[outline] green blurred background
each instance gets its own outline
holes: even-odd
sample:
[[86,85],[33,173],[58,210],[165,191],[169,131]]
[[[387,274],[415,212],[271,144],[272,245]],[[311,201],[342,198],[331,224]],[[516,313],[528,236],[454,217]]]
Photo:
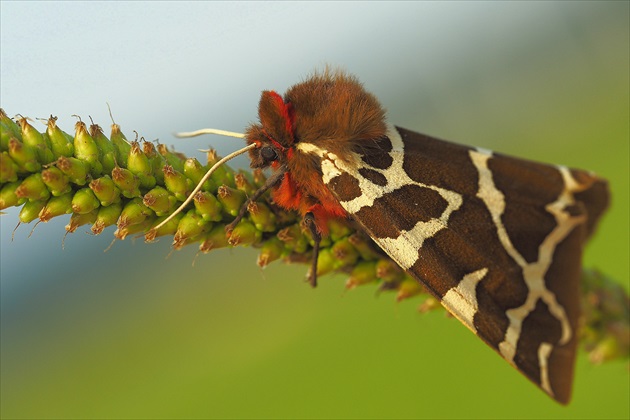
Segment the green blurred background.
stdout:
[[[169,133],[209,126],[241,131],[254,118],[261,89],[283,90],[326,62],[355,73],[383,101],[393,123],[432,135],[533,159],[591,169],[612,181],[613,205],[585,256],[585,266],[598,267],[629,289],[629,2],[570,2],[170,3],[24,3],[0,2],[1,104],[10,115],[20,113],[34,118],[57,114],[61,128],[71,132],[76,112],[108,127],[107,100],[128,137],[134,129],[194,156],[211,141],[224,154],[239,146],[229,139],[174,140]],[[558,405],[537,389],[462,326],[440,313],[419,315],[416,300],[396,304],[392,295],[375,296],[374,286],[345,293],[343,276],[326,276],[315,291],[304,283],[305,266],[276,263],[262,272],[255,264],[255,249],[221,250],[195,258],[195,246],[170,255],[168,239],[149,246],[133,239],[115,243],[107,253],[113,229],[95,238],[80,229],[61,245],[66,219],[39,225],[28,239],[32,226],[21,226],[10,241],[18,213],[13,209],[0,218],[1,228],[1,418],[626,418],[630,417],[628,362],[591,366],[582,353],[578,359],[573,402],[566,408]]]

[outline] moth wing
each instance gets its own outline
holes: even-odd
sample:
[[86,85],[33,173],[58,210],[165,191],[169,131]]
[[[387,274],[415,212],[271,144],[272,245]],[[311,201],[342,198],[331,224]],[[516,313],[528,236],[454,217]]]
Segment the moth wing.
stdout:
[[582,248],[608,203],[607,185],[604,181],[586,172],[531,162],[454,144],[392,126],[386,137],[358,151],[349,161],[324,152],[321,156],[323,179],[349,214],[360,223],[378,245],[393,259],[426,287],[448,310],[510,363],[557,401],[567,403],[570,399],[577,340],[578,319],[580,315],[579,290]]

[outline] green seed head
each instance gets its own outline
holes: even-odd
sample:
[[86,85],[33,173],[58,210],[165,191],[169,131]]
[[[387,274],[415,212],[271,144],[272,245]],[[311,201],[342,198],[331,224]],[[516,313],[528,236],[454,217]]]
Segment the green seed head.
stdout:
[[17,120],[21,128],[23,143],[31,147],[35,150],[39,163],[46,164],[53,162],[55,158],[51,148],[50,141],[49,139],[40,133],[28,122],[26,118],[23,117]]
[[120,195],[121,195],[119,188],[115,184],[113,180],[107,175],[99,178],[91,181],[89,185],[90,189],[94,192],[94,194],[99,201],[102,206],[107,206],[113,203],[119,202],[121,199]]
[[218,189],[217,197],[227,215],[234,217],[236,217],[247,199],[245,193],[239,190],[230,187],[226,185],[221,185]]
[[120,130],[120,126],[114,123],[111,127],[111,132],[110,137],[111,141],[115,148],[116,162],[123,167],[127,167],[127,160],[131,147],[130,143],[129,143],[124,135]]
[[47,188],[43,181],[41,173],[36,173],[29,176],[22,181],[21,185],[17,188],[15,192],[18,198],[25,198],[31,201],[36,201],[47,200],[50,196],[50,192]]
[[127,169],[119,167],[115,167],[112,171],[112,179],[117,187],[119,188],[124,197],[130,198],[139,197],[141,196],[140,185],[140,181],[132,172]]
[[222,248],[230,246],[225,230],[225,225],[217,225],[208,232],[208,233],[204,235],[204,238],[199,248],[200,252],[207,253],[214,249]]
[[[235,177],[233,169],[226,164],[222,164],[224,165],[219,166],[211,176],[211,179],[214,181],[215,185],[226,185],[233,188],[235,187]],[[217,153],[215,149],[210,149],[207,153],[207,166],[211,167],[221,159]]]
[[174,236],[173,245],[174,249],[180,249],[189,241],[194,241],[194,238],[203,233],[209,231],[212,226],[212,223],[204,221],[202,217],[193,210],[191,210],[183,216],[178,225],[177,230]]
[[79,159],[85,162],[89,165],[91,175],[95,177],[102,175],[103,167],[100,161],[100,151],[95,141],[89,133],[85,123],[78,121],[75,125],[75,135],[73,144],[74,146],[74,156]]
[[84,214],[89,213],[97,209],[100,205],[99,199],[95,195],[93,191],[89,188],[82,188],[77,191],[74,195],[72,199],[72,212],[80,214]]
[[99,208],[96,219],[91,229],[92,233],[96,235],[100,234],[106,227],[116,224],[116,223],[120,216],[122,211],[122,203],[115,203],[108,206]]
[[256,229],[254,225],[250,222],[244,219],[236,225],[229,235],[228,242],[231,246],[244,245],[249,245],[254,244],[260,241],[262,237],[262,232]]
[[217,222],[222,220],[222,213],[223,207],[215,196],[208,192],[204,191],[200,191],[195,194],[194,198],[194,202],[195,208],[198,214],[206,221],[210,221]]
[[15,137],[21,141],[22,141],[21,129],[17,123],[7,116],[6,112],[0,107],[0,126],[1,130],[0,133],[4,134],[5,130],[9,137]]
[[272,262],[281,258],[284,252],[284,243],[279,239],[275,236],[274,236],[263,242],[257,259],[257,263],[259,267],[263,268]]
[[168,165],[169,165],[176,171],[182,173],[184,172],[184,162],[186,158],[182,155],[171,151],[163,144],[158,144],[158,151],[163,157]]
[[75,232],[78,227],[88,224],[92,224],[96,221],[98,213],[98,209],[94,211],[89,213],[83,214],[78,214],[74,213],[71,215],[69,223],[65,226],[65,230],[69,233]]
[[155,212],[157,216],[162,216],[169,215],[175,209],[177,202],[176,198],[164,188],[160,186],[157,186],[145,194],[143,198],[143,204]]
[[50,116],[48,120],[46,132],[51,143],[51,147],[55,158],[59,158],[61,156],[69,157],[73,156],[74,152],[73,137],[64,132],[56,125],[57,117]]
[[285,244],[285,249],[292,253],[301,254],[305,253],[309,248],[309,240],[303,233],[303,231],[298,224],[294,224],[282,229],[277,233],[277,237]]
[[9,155],[14,162],[18,165],[19,171],[24,172],[36,172],[41,169],[41,165],[37,159],[37,155],[35,149],[30,146],[23,143],[16,138],[11,138],[9,141]]
[[22,223],[29,223],[37,218],[38,218],[40,212],[44,207],[46,205],[46,201],[26,201],[21,209],[19,214],[19,218]]
[[116,149],[114,145],[105,135],[101,127],[95,123],[89,126],[89,132],[100,152],[99,154],[101,162],[103,166],[103,173],[107,174],[111,174],[111,172],[117,164],[117,160]]
[[247,207],[249,214],[250,218],[258,230],[262,232],[272,232],[276,231],[276,216],[265,203],[261,202],[250,202]]
[[0,152],[0,185],[9,182],[15,182],[18,178],[18,165],[12,160],[7,151]]
[[337,266],[340,268],[345,267],[349,267],[354,266],[357,262],[359,258],[359,253],[350,242],[347,237],[336,241],[331,248],[331,252],[337,261]]
[[193,182],[188,178],[178,171],[171,165],[165,165],[163,168],[165,187],[180,201],[184,202],[194,187]]
[[346,289],[352,289],[358,286],[376,282],[377,281],[376,272],[376,261],[363,261],[355,265],[349,277],[346,282]]
[[[187,158],[184,163],[184,169],[183,174],[187,177],[192,181],[194,185],[197,185],[201,180],[207,171],[207,170],[197,159],[193,158]],[[202,190],[205,191],[215,191],[217,187],[216,186],[211,179],[209,179],[203,183]]]
[[87,184],[88,170],[88,164],[76,158],[72,157],[66,157],[62,156],[57,159],[56,165],[69,179],[71,183],[81,186]]
[[127,167],[132,173],[138,177],[140,184],[143,188],[153,188],[156,184],[156,179],[152,174],[153,168],[149,160],[140,147],[138,141],[133,141],[131,145],[130,154],[129,152]]
[[64,174],[58,167],[52,166],[41,172],[43,182],[47,187],[50,191],[53,196],[60,196],[67,193],[71,192],[72,188],[70,182],[69,177]]
[[129,201],[123,208],[121,215],[117,222],[117,227],[120,229],[143,222],[147,216],[152,216],[154,215],[153,211],[143,204],[141,198],[137,197]]
[[54,217],[56,217],[65,214],[70,214],[72,211],[71,206],[73,195],[72,193],[68,193],[63,195],[55,197],[50,198],[46,204],[42,209],[39,214],[39,219],[43,222],[47,222]]
[[21,185],[21,181],[15,181],[7,184],[3,184],[0,189],[0,210],[3,210],[7,208],[20,205],[26,201],[26,199],[17,197],[16,192],[17,188]]

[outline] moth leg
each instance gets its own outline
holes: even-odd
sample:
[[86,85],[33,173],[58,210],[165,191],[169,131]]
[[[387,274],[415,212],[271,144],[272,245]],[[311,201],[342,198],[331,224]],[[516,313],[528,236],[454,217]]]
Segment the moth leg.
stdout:
[[226,232],[230,233],[234,228],[241,220],[244,216],[247,211],[249,204],[259,199],[265,192],[279,183],[283,178],[287,170],[288,169],[284,166],[277,172],[276,172],[268,178],[263,186],[262,186],[249,197],[240,209],[238,214],[234,220],[229,224],[225,228]]
[[311,211],[305,214],[303,219],[304,225],[308,227],[310,231],[314,241],[313,250],[313,255],[311,268],[309,271],[308,280],[312,287],[317,287],[317,267],[318,257],[321,239],[321,234],[320,234],[315,221],[315,216]]

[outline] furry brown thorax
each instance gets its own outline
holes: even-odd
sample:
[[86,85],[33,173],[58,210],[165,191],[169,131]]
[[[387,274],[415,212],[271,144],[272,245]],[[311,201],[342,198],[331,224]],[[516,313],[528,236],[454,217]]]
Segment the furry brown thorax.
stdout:
[[[336,200],[324,185],[321,179],[321,165],[317,156],[300,152],[295,147],[297,143],[311,143],[341,157],[347,156],[353,150],[370,148],[376,139],[382,138],[386,132],[385,113],[375,96],[367,92],[356,78],[339,71],[326,70],[322,73],[316,73],[304,81],[293,86],[285,93],[284,98],[273,91],[263,91],[259,104],[259,124],[253,124],[246,130],[245,137],[248,144],[255,143],[258,147],[250,151],[251,164],[252,168],[280,167],[285,165],[297,187],[311,204],[320,203],[325,205],[328,200]],[[307,209],[300,209],[302,213]]]

